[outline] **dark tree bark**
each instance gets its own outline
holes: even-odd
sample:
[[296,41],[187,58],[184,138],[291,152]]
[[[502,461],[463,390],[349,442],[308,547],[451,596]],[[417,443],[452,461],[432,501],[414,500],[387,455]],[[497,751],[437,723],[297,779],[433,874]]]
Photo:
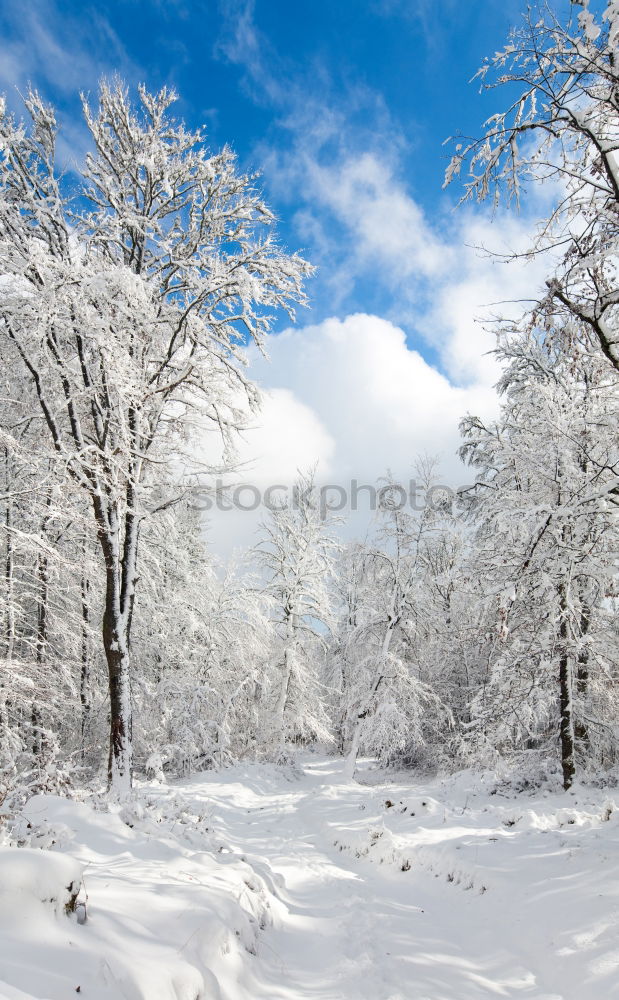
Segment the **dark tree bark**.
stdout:
[[132,511],[128,509],[123,521],[124,532],[120,531],[120,521],[115,505],[103,507],[98,498],[94,497],[99,540],[104,556],[106,580],[102,629],[103,644],[108,670],[110,702],[110,740],[108,762],[108,778],[110,786],[122,792],[130,790],[132,774],[132,714],[130,672],[130,640],[135,588],[137,559],[138,523]]
[[[580,699],[584,699],[587,689],[589,677],[589,651],[587,645],[580,650],[577,659],[575,685],[576,691]],[[580,613],[580,632],[581,638],[585,638],[589,633],[591,621],[591,609],[587,602],[583,600]],[[575,724],[575,735],[577,743],[580,744],[581,749],[586,748],[589,742],[589,736],[587,726],[581,718]]]
[[80,693],[81,717],[81,756],[83,761],[85,757],[86,738],[88,734],[91,708],[90,697],[90,642],[89,635],[90,631],[89,580],[83,573],[81,581],[81,609],[82,623],[81,646]]
[[[37,560],[37,580],[38,592],[37,607],[36,660],[40,685],[44,685],[44,674],[46,667],[48,640],[49,569],[48,558],[41,554]],[[32,704],[31,720],[32,730],[32,750],[35,757],[40,757],[43,750],[43,733],[39,705],[35,699]]]
[[560,612],[561,616],[559,629],[560,645],[559,674],[560,696],[560,747],[564,789],[568,790],[572,785],[575,772],[575,743],[573,709],[573,669],[569,649],[569,625],[567,617],[567,605],[565,589],[562,585],[560,592]]

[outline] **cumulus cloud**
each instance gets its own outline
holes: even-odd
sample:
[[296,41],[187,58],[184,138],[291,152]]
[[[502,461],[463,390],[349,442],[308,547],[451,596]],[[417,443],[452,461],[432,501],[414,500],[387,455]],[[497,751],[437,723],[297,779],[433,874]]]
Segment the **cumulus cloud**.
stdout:
[[[453,241],[445,256],[445,266],[429,288],[423,303],[411,323],[426,342],[436,349],[443,370],[455,384],[467,384],[478,382],[491,385],[497,381],[499,369],[494,353],[496,320],[516,319],[543,294],[549,263],[544,255],[529,256],[526,251],[530,247],[537,219],[537,210],[522,217],[504,210],[493,218],[488,212],[470,209],[454,215]],[[534,207],[543,211],[539,204]]]
[[[269,363],[256,352],[251,356],[250,373],[264,391],[263,408],[252,429],[244,433],[238,452],[240,468],[230,482],[252,484],[262,493],[268,485],[291,485],[297,473],[316,465],[316,482],[342,487],[350,498],[352,482],[374,485],[388,470],[404,484],[413,476],[416,460],[423,455],[438,456],[441,481],[455,487],[467,480],[467,473],[456,455],[459,442],[458,422],[470,410],[490,420],[497,410],[497,399],[491,387],[481,381],[465,387],[454,385],[407,344],[405,332],[384,318],[358,313],[342,319],[331,318],[314,325],[288,329],[271,339]],[[236,547],[251,547],[264,508],[254,508],[252,491],[239,494],[241,505],[252,510],[212,510],[208,516],[211,545],[223,556]],[[350,511],[348,502],[341,512],[349,519],[343,534],[364,536],[372,516],[363,492],[357,513]]]
[[[197,506],[203,509],[205,530],[212,550],[225,560],[236,550],[248,550],[255,544],[258,527],[266,512],[261,500],[270,487],[272,502],[277,503],[287,496],[275,487],[282,486],[289,491],[299,472],[315,468],[317,476],[324,482],[336,476],[335,454],[336,441],[323,422],[320,414],[289,388],[265,388],[259,415],[248,421],[249,425],[237,442],[235,472],[219,478],[218,483],[225,487],[217,501],[209,494],[198,493]],[[219,450],[211,439],[197,457],[215,466],[222,460]],[[230,502],[234,490],[235,503]]]
[[[388,158],[381,160],[377,153],[367,152],[354,156],[345,156],[328,166],[321,165],[313,155],[303,153],[288,162],[288,171],[296,171],[295,188],[308,192],[311,198],[302,221],[306,232],[322,232],[321,250],[336,306],[342,304],[354,285],[382,286],[388,294],[387,317],[407,329],[409,341],[434,348],[442,369],[455,384],[495,383],[500,372],[492,352],[496,341],[491,329],[496,316],[513,318],[540,295],[549,262],[541,256],[527,256],[537,218],[546,210],[547,195],[539,196],[522,217],[505,208],[494,216],[484,207],[457,211],[440,206],[433,220],[409,193]],[[341,228],[328,234],[327,212],[335,218]]]
[[[490,420],[499,410],[494,388],[499,372],[491,321],[498,315],[515,317],[543,286],[546,262],[526,255],[537,216],[543,213],[545,196],[530,201],[522,217],[504,209],[492,216],[482,205],[457,211],[447,195],[430,210],[411,194],[411,179],[404,167],[406,142],[378,94],[353,86],[335,96],[327,73],[315,73],[311,84],[274,53],[253,20],[254,4],[239,1],[232,8],[224,54],[244,70],[247,90],[279,110],[277,140],[257,150],[270,190],[279,202],[294,207],[298,238],[313,248],[312,259],[319,267],[319,313],[331,312],[330,318],[283,331],[270,340],[270,364],[254,354],[250,372],[266,391],[262,427],[247,434],[240,452],[257,481],[288,482],[295,471],[318,461],[318,479],[348,487],[351,481],[373,483],[389,469],[402,482],[410,475],[417,455],[439,455],[442,480],[456,486],[470,477],[457,458],[459,420],[469,411]],[[249,517],[236,523],[236,542],[243,544],[252,525]],[[353,523],[355,533],[364,534],[368,512],[364,523],[358,514]],[[508,266],[503,259],[516,256]]]
[[334,446],[328,457],[328,473],[346,479],[353,477],[375,479],[389,467],[400,476],[410,469],[416,455],[425,451],[443,455],[445,474],[453,475],[461,471],[454,455],[458,441],[458,420],[467,410],[474,409],[486,414],[496,407],[493,389],[481,383],[467,388],[455,386],[407,345],[405,332],[384,318],[358,313],[344,319],[330,318],[319,324],[285,331],[272,339],[270,345],[270,364],[256,356],[251,367],[252,375],[265,387],[285,388],[315,413],[332,438]]
[[[335,456],[336,444],[332,431],[325,425],[319,408],[313,408],[302,395],[289,388],[276,387],[264,388],[261,411],[254,422],[243,434],[238,446],[238,458],[242,477],[262,489],[279,482],[286,484],[293,482],[299,470],[316,466],[318,475],[325,478],[336,474]],[[285,376],[284,381],[290,384],[290,380]]]

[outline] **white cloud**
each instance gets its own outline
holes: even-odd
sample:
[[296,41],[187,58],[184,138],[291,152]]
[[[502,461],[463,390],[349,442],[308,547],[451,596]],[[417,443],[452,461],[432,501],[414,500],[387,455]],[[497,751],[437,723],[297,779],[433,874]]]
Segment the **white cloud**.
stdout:
[[547,210],[548,195],[543,190],[524,216],[504,207],[493,217],[486,206],[456,210],[445,203],[432,220],[408,192],[388,154],[383,160],[374,152],[340,155],[326,167],[303,139],[292,153],[270,157],[268,168],[278,187],[304,192],[305,206],[298,216],[303,232],[318,248],[318,262],[334,313],[346,308],[348,295],[363,300],[368,286],[373,291],[381,288],[386,301],[385,318],[406,329],[410,342],[433,349],[445,374],[455,385],[496,384],[500,369],[493,353],[496,343],[492,327],[496,316],[514,318],[543,291],[549,261],[539,255],[529,260],[526,254],[539,216]]
[[[322,299],[331,303],[333,318],[285,331],[270,339],[270,364],[254,353],[250,373],[268,392],[261,430],[247,436],[240,457],[253,460],[251,476],[260,487],[266,482],[290,482],[296,471],[319,461],[319,478],[347,487],[351,481],[373,483],[388,470],[403,481],[410,477],[417,455],[440,455],[442,479],[455,486],[470,476],[457,457],[459,420],[469,411],[491,419],[499,408],[493,388],[499,374],[493,333],[477,321],[493,312],[493,303],[533,296],[543,274],[538,262],[521,261],[508,267],[479,252],[480,245],[502,252],[523,250],[531,233],[531,219],[503,212],[492,224],[488,212],[471,208],[455,213],[446,198],[431,218],[411,195],[401,168],[402,140],[376,94],[351,90],[337,101],[330,100],[329,79],[321,78],[311,89],[299,78],[287,78],[281,61],[265,58],[269,43],[254,26],[252,3],[235,5],[226,54],[245,68],[248,84],[283,113],[280,122],[289,140],[259,152],[272,193],[295,204],[297,229],[313,245],[322,278]],[[380,289],[389,303],[384,316],[350,312],[348,297],[364,302],[366,288]],[[226,515],[225,537],[242,546],[255,529],[257,515]],[[371,108],[372,133],[359,127],[356,110]],[[439,370],[410,345],[425,343],[440,364]],[[364,534],[368,514],[354,521],[355,532]],[[505,305],[499,309],[507,315],[522,307]]]
[[[469,410],[491,419],[498,408],[494,390],[482,381],[466,387],[455,386],[407,345],[404,330],[377,316],[357,314],[342,319],[332,318],[318,324],[286,330],[270,340],[270,364],[256,353],[251,358],[250,374],[265,390],[264,406],[255,430],[247,432],[238,452],[242,467],[234,481],[254,484],[261,492],[270,484],[292,484],[298,470],[304,471],[317,462],[317,482],[338,484],[348,491],[352,480],[373,485],[388,469],[404,483],[412,477],[416,457],[426,454],[439,456],[442,481],[457,487],[469,476],[457,457],[459,419]],[[251,546],[264,509],[249,511],[213,511],[209,516],[211,545],[224,557],[234,548]],[[371,517],[363,498],[358,513],[353,517],[345,533],[364,535]],[[253,504],[250,491],[240,498],[244,506]]]
[[254,483],[262,489],[277,482],[291,483],[298,472],[316,464],[318,474],[324,477],[334,473],[333,460],[336,448],[336,441],[321,420],[319,413],[310,406],[289,388],[267,388],[264,393],[261,410],[252,427],[244,432],[238,447],[238,455],[242,468],[241,475],[246,481]]
[[[268,488],[280,485],[290,489],[300,471],[305,471],[315,466],[319,477],[327,479],[336,473],[333,461],[336,443],[316,412],[287,388],[271,388],[264,391],[261,410],[237,443],[236,472],[222,478],[227,487],[238,487],[237,506],[231,505],[230,490],[223,491],[223,502],[214,505],[205,518],[206,535],[212,550],[226,560],[234,550],[249,550],[257,541],[256,532],[266,512],[264,506],[256,506],[256,490],[262,497]],[[217,465],[222,458],[212,440],[205,445],[201,460]],[[273,502],[278,503],[284,495],[280,490],[271,494]]]
[[[544,293],[544,280],[549,272],[549,261],[546,255],[527,256],[536,225],[537,211],[522,216],[504,209],[493,218],[485,211],[468,209],[453,213],[453,242],[445,259],[448,264],[429,290],[423,307],[414,324],[426,341],[437,349],[443,369],[455,384],[469,384],[477,381],[489,385],[496,384],[500,369],[493,352],[496,345],[495,330],[498,319],[515,320]],[[538,197],[535,208],[543,213],[542,199]]]
[[[328,287],[333,291],[334,309],[340,308],[357,285],[355,298],[364,297],[364,284],[388,292],[387,318],[406,329],[412,341],[433,347],[443,370],[455,385],[495,384],[500,370],[493,353],[496,343],[492,328],[497,317],[513,319],[544,292],[544,280],[549,271],[548,256],[527,256],[539,217],[546,216],[555,191],[542,189],[529,202],[526,215],[504,206],[492,216],[488,206],[454,208],[446,204],[439,207],[433,220],[411,196],[388,155],[381,160],[376,152],[343,155],[327,167],[302,143],[299,149],[269,166],[280,180],[305,193],[306,206],[301,217],[304,233],[317,235]],[[339,229],[329,225],[328,215],[338,223]]]
[[442,454],[445,475],[460,474],[460,465],[454,454],[458,444],[458,420],[470,409],[487,414],[496,408],[495,396],[490,386],[478,383],[466,388],[455,386],[407,345],[404,331],[388,321],[373,315],[357,314],[341,319],[333,318],[309,327],[287,330],[270,341],[270,363],[256,356],[250,371],[262,386],[284,387],[314,412],[335,443],[329,457],[329,472],[342,480],[367,478],[371,481],[391,468],[395,474],[404,475],[411,467],[416,455],[425,452]]
[[350,230],[352,252],[363,269],[371,267],[380,273],[381,279],[393,285],[405,279],[436,277],[448,266],[454,251],[441,240],[430,226],[421,207],[409,196],[394,176],[389,164],[369,151],[325,167],[307,155],[298,162],[304,164],[307,179],[319,204],[333,212]]
[[431,217],[408,192],[395,151],[386,140],[382,151],[350,148],[344,137],[334,151],[330,142],[326,153],[315,133],[299,127],[291,149],[272,151],[265,157],[265,172],[274,191],[282,198],[288,190],[303,198],[303,207],[297,210],[296,221],[301,240],[309,241],[315,252],[314,262],[319,265],[318,288],[323,302],[328,301],[333,312],[350,312],[350,302],[366,302],[369,294],[384,299],[384,317],[405,328],[411,340],[422,348],[424,342],[434,350],[443,370],[455,384],[495,383],[500,372],[493,354],[495,336],[485,327],[499,315],[513,319],[542,292],[548,268],[547,258],[525,256],[539,218],[544,216],[554,192],[543,189],[535,193],[522,216],[506,205],[493,215],[487,205],[456,209],[445,198]]
[[5,87],[24,89],[31,81],[34,86],[52,85],[55,91],[73,96],[82,89],[97,85],[99,77],[104,73],[119,72],[126,77],[133,77],[136,68],[110,23],[103,15],[93,11],[88,19],[70,16],[53,0],[34,0],[27,4],[7,0],[3,7],[3,19],[10,29],[10,38],[5,37],[1,44],[0,81]]
[[[294,209],[299,242],[306,244],[319,272],[313,288],[323,310],[343,314],[369,307],[405,330],[415,346],[430,346],[450,380],[457,385],[492,384],[498,379],[494,336],[479,322],[498,313],[512,317],[523,308],[509,300],[534,299],[547,270],[542,260],[520,260],[508,266],[480,252],[482,246],[498,253],[523,252],[529,243],[538,215],[543,215],[556,192],[534,189],[522,216],[504,206],[493,218],[488,204],[455,211],[450,190],[432,206],[425,207],[410,193],[415,161],[408,155],[409,168],[404,170],[404,154],[412,154],[397,122],[393,121],[381,95],[359,85],[335,88],[328,72],[312,63],[312,76],[288,64],[254,23],[254,0],[239,0],[227,5],[227,36],[221,47],[229,59],[241,67],[257,101],[270,104],[279,112],[277,142],[258,151],[271,193]],[[424,1],[411,16],[424,22],[431,5]],[[404,12],[401,0],[388,0],[384,13]]]

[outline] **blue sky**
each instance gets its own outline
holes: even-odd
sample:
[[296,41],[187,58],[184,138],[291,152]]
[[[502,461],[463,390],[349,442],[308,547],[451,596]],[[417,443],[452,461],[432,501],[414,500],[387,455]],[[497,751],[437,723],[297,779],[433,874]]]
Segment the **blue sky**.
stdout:
[[[35,0],[25,4],[6,0],[0,16],[3,42],[2,84],[9,92],[31,80],[58,107],[79,156],[80,148],[75,133],[79,89],[94,92],[100,75],[117,71],[131,83],[144,82],[152,88],[172,84],[181,96],[177,110],[192,126],[206,122],[213,147],[231,143],[244,166],[261,170],[269,199],[281,219],[280,232],[290,246],[303,248],[320,269],[311,287],[314,320],[340,310],[396,314],[393,283],[359,265],[335,291],[327,276],[344,267],[347,254],[347,225],[328,204],[317,209],[310,191],[304,198],[304,185],[287,181],[287,167],[311,145],[316,162],[326,168],[356,156],[376,153],[419,205],[444,231],[456,192],[447,200],[441,189],[447,153],[442,141],[458,130],[474,134],[487,113],[495,109],[496,98],[479,94],[479,86],[467,84],[483,57],[500,46],[519,16],[520,0],[320,0],[292,3],[281,0],[212,0],[205,2],[106,2],[95,5]],[[415,337],[412,325],[404,320],[410,337]],[[430,357],[433,348],[418,342]]]
[[[445,478],[461,477],[456,455],[459,418],[468,410],[491,416],[496,410],[493,338],[478,322],[497,301],[532,295],[544,276],[533,267],[500,265],[474,249],[481,245],[501,250],[526,246],[539,204],[531,203],[522,217],[507,209],[493,219],[485,205],[456,210],[458,189],[441,189],[448,153],[442,142],[452,133],[477,134],[484,119],[501,108],[501,95],[479,93],[479,86],[468,82],[484,58],[502,47],[524,4],[519,0],[317,0],[292,3],[281,0],[149,0],[97,3],[4,0],[0,12],[0,85],[15,108],[29,80],[58,108],[63,127],[61,155],[68,164],[83,156],[85,137],[79,121],[79,90],[95,95],[99,77],[117,73],[130,84],[174,85],[180,96],[176,112],[194,127],[205,122],[213,149],[230,143],[244,168],[261,171],[267,199],[279,218],[281,239],[292,249],[300,249],[319,268],[309,287],[311,308],[300,313],[297,326],[272,338],[270,366],[253,357],[252,372],[267,392],[263,418],[240,451],[257,482],[282,481],[315,460],[326,479],[377,478],[388,468],[403,476],[421,452],[440,455]],[[559,9],[569,9],[568,0],[556,0]]]

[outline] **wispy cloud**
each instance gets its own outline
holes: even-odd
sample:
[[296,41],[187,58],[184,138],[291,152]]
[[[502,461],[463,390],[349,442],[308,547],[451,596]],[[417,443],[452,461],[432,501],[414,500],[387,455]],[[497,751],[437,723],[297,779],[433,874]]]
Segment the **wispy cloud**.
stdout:
[[3,32],[0,65],[0,83],[9,89],[16,86],[22,90],[29,82],[42,88],[52,84],[55,91],[69,95],[96,84],[101,75],[116,71],[129,78],[135,77],[136,67],[110,22],[94,8],[80,11],[79,16],[71,16],[53,0],[32,0],[28,4],[7,0],[2,6],[1,20]]
[[446,31],[445,26],[446,22],[462,21],[466,16],[470,17],[470,12],[467,5],[463,5],[460,0],[442,0],[439,17],[437,13],[436,0],[374,0],[372,7],[373,11],[380,16],[404,18],[423,36],[428,57],[431,58],[442,46]]
[[[493,222],[485,206],[455,213],[453,200],[443,197],[430,216],[412,194],[409,170],[415,167],[402,130],[387,109],[381,95],[364,86],[336,87],[325,67],[292,67],[278,54],[256,24],[253,0],[237,0],[235,4],[225,3],[225,30],[218,44],[223,57],[237,64],[257,101],[270,103],[277,115],[277,131],[256,151],[276,200],[294,207],[298,237],[311,245],[322,274],[320,288],[329,313],[368,308],[368,294],[382,288],[383,315],[396,324],[404,325],[415,343],[433,348],[443,371],[458,384],[493,383],[499,370],[490,354],[495,340],[477,321],[493,312],[491,303],[533,295],[543,279],[543,263],[523,261],[507,268],[474,248],[484,245],[499,252],[524,249],[534,226],[538,207],[534,202],[522,218],[506,212]],[[391,10],[407,8],[421,23],[432,15],[428,4],[392,0]]]
[[59,159],[63,166],[70,168],[82,159],[88,144],[88,137],[78,111],[79,91],[95,92],[101,78],[117,74],[130,83],[136,83],[144,74],[129,55],[113,26],[95,7],[82,9],[71,16],[57,0],[30,0],[29,4],[14,0],[5,0],[0,9],[0,90],[5,91],[10,107],[18,113],[22,112],[21,96],[32,86],[48,99],[53,94],[62,124],[58,146]]
[[244,71],[243,85],[257,103],[280,106],[286,103],[287,95],[285,79],[290,70],[286,73],[283,65],[284,61],[271,44],[264,34],[259,31],[255,22],[255,0],[220,0],[219,7],[222,24],[222,29],[215,43],[213,53],[215,57],[224,59],[241,67]]

